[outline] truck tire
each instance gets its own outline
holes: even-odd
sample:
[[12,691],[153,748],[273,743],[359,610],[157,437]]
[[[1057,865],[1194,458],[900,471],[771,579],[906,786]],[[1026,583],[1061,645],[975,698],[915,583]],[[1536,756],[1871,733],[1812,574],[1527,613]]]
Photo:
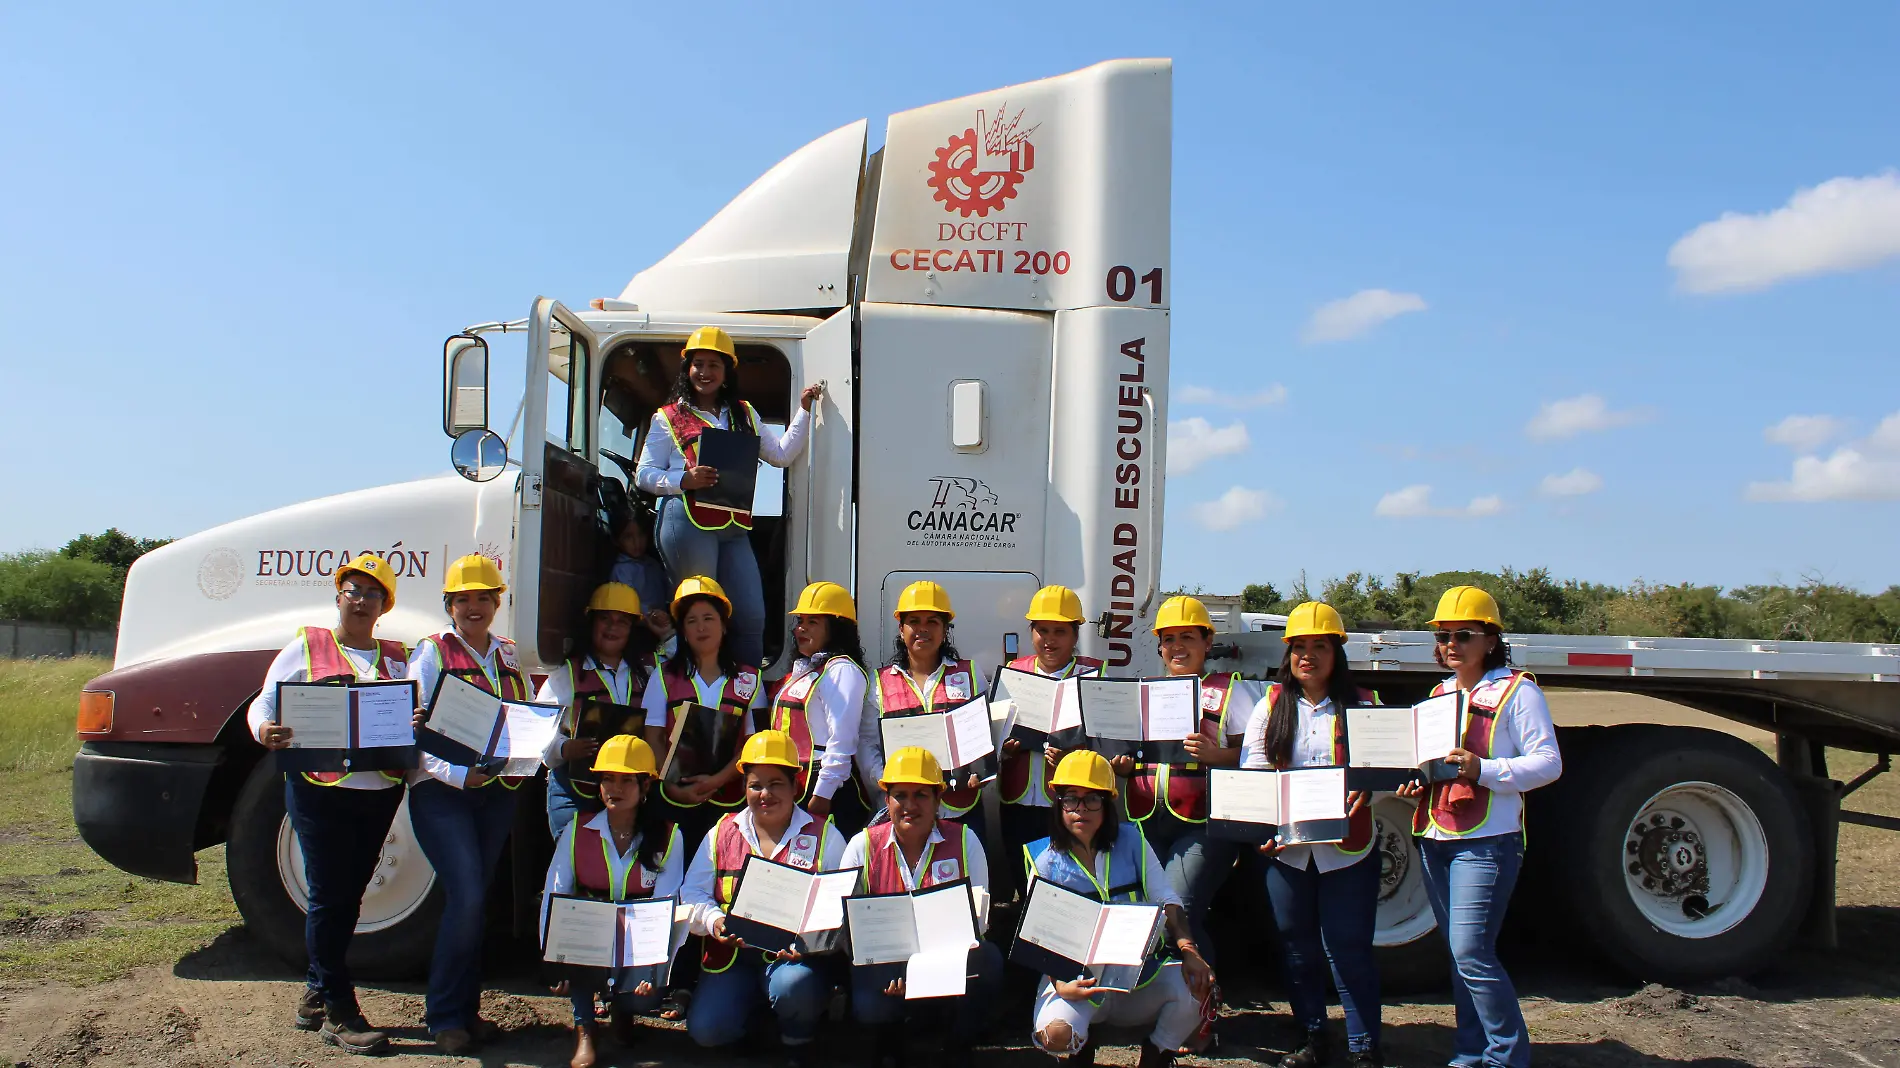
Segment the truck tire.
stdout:
[[1380,864],[1381,880],[1378,916],[1373,940],[1382,989],[1399,994],[1443,989],[1449,983],[1449,955],[1426,896],[1420,852],[1410,827],[1415,802],[1392,795],[1377,795],[1374,800],[1374,857],[1369,862]]
[[1812,893],[1814,861],[1811,831],[1798,799],[1780,770],[1754,746],[1726,734],[1702,728],[1643,726],[1607,730],[1594,746],[1567,756],[1566,788],[1549,800],[1563,803],[1551,824],[1562,838],[1536,844],[1554,851],[1564,877],[1553,881],[1554,891],[1590,945],[1611,964],[1639,979],[1678,983],[1749,974],[1772,964],[1797,933]]
[[[266,758],[253,770],[233,809],[227,849],[227,871],[231,892],[248,930],[275,954],[299,968],[307,962],[304,934],[306,894],[301,853],[287,816],[283,773],[275,770],[275,761]],[[354,977],[362,979],[403,979],[426,973],[442,908],[442,892],[409,827],[406,797],[391,827],[378,873],[364,896],[363,912],[347,960]]]

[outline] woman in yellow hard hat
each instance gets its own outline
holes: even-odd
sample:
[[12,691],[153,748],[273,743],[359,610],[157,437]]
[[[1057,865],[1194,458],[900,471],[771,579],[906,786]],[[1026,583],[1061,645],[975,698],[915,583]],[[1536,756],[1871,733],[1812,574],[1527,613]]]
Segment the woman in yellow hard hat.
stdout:
[[[338,773],[311,772],[286,774],[285,795],[288,817],[300,843],[309,895],[305,924],[308,969],[294,1019],[301,1030],[321,1030],[323,1041],[354,1053],[377,1053],[387,1048],[387,1036],[364,1021],[345,960],[358,921],[361,898],[376,872],[384,842],[403,798],[403,774],[378,772]],[[408,655],[401,641],[374,638],[377,621],[395,605],[397,580],[387,560],[372,554],[363,554],[338,567],[334,575],[337,622],[335,628],[305,627],[273,660],[260,691],[247,710],[247,724],[254,738],[268,750],[283,750],[292,744],[293,729],[277,724],[277,684],[304,682],[350,683],[404,678]]]
[[808,584],[791,613],[798,657],[774,693],[770,725],[792,737],[802,760],[800,803],[816,818],[832,817],[842,834],[856,833],[868,816],[868,802],[853,775],[868,675],[857,624],[855,604],[848,591],[834,582]]
[[[839,868],[861,868],[860,893],[877,895],[907,893],[967,878],[973,894],[986,895],[991,882],[986,856],[976,834],[962,824],[941,818],[940,803],[944,783],[943,770],[928,749],[907,746],[890,755],[879,783],[885,793],[885,809],[846,845]],[[889,978],[875,968],[852,968],[852,1008],[855,1021],[875,1031],[873,1064],[903,1063],[906,1044],[903,1033],[909,1007],[903,977]],[[970,1048],[988,1024],[991,1004],[1001,985],[1002,955],[978,930],[978,941],[969,954],[967,974],[975,978],[948,1011],[947,1062],[953,1068],[970,1063]]]
[[[893,613],[899,625],[890,660],[878,674],[876,692],[879,718],[945,711],[982,694],[982,680],[954,646],[950,634],[955,614],[947,591],[935,581],[923,580],[909,584],[901,593]],[[941,800],[944,816],[969,822],[982,838],[980,791],[972,777],[945,793]],[[864,725],[859,742],[859,765],[875,779],[882,777],[884,761],[881,727],[875,718]]]
[[671,399],[650,423],[635,476],[638,488],[663,499],[658,522],[659,541],[668,570],[676,581],[696,575],[718,579],[732,599],[731,621],[736,634],[734,651],[742,663],[763,662],[764,594],[750,537],[751,513],[701,505],[694,494],[718,483],[718,470],[698,463],[698,438],[708,426],[758,436],[761,460],[784,469],[803,451],[810,409],[823,391],[820,385],[807,386],[800,395],[800,407],[782,435],[771,433],[750,403],[740,399],[739,369],[733,340],[722,328],[707,326],[694,331],[686,343]]
[[[462,767],[424,752],[421,772],[412,773],[410,816],[417,840],[444,890],[444,908],[431,963],[424,1022],[442,1052],[462,1056],[499,1031],[478,1015],[487,888],[514,823],[519,777],[492,778],[478,768]],[[453,626],[419,641],[409,666],[409,677],[420,681],[424,705],[430,703],[442,674],[452,674],[503,700],[530,701],[533,692],[520,666],[514,642],[490,631],[507,587],[495,560],[475,553],[453,561],[445,574],[443,604]]]
[[719,711],[722,754],[707,754],[722,762],[716,770],[686,775],[660,785],[660,799],[674,821],[678,823],[689,850],[697,850],[701,839],[722,814],[739,808],[744,802],[743,776],[736,757],[743,741],[756,728],[754,711],[764,706],[764,691],[758,667],[738,660],[730,624],[732,606],[720,584],[706,576],[693,576],[678,584],[671,607],[675,630],[680,640],[679,651],[649,678],[643,697],[644,734],[665,766],[678,717],[685,705],[696,705]]
[[1134,991],[1096,994],[1094,977],[1042,978],[1034,1010],[1033,1039],[1038,1047],[1057,1056],[1082,1055],[1082,1063],[1093,1063],[1089,1032],[1092,1022],[1121,1027],[1153,1027],[1141,1050],[1137,1068],[1165,1068],[1202,1024],[1201,1002],[1209,997],[1214,977],[1190,931],[1182,900],[1139,825],[1122,823],[1115,808],[1116,778],[1105,758],[1091,751],[1077,750],[1066,754],[1049,780],[1056,800],[1049,838],[1032,846],[1032,867],[1036,877],[1107,903],[1144,903],[1164,906],[1168,936],[1143,968]]
[[768,1004],[777,1018],[779,1034],[790,1064],[798,1068],[811,1066],[811,1045],[830,994],[830,981],[792,949],[774,954],[744,947],[739,939],[727,934],[725,920],[747,860],[754,855],[812,872],[837,870],[846,842],[828,820],[818,821],[796,803],[799,756],[789,735],[768,729],[748,738],[739,761],[745,777],[745,808],[724,815],[696,852],[682,889],[682,902],[692,907],[692,931],[706,938],[699,983],[688,1014],[688,1035],[701,1047],[725,1047],[745,1038],[754,1009]]
[[[603,809],[570,822],[559,832],[544,884],[541,927],[545,933],[550,899],[556,895],[579,896],[618,903],[673,896],[683,884],[688,859],[678,829],[668,822],[660,806],[647,803],[652,782],[658,771],[652,750],[645,741],[626,733],[607,738],[589,759]],[[611,1010],[611,1030],[623,1046],[634,1037],[637,1016],[658,1007],[661,994],[652,980],[657,969],[616,969],[603,983],[587,984],[571,979],[562,984],[571,998],[577,1043],[570,1068],[590,1068],[597,1063],[595,998],[603,994]]]
[[[1040,753],[1011,737],[1003,742],[999,780],[1003,843],[1007,855],[1013,857],[1029,843],[1046,835],[1051,803],[1045,780],[1064,754],[1053,738],[1046,741]],[[1056,679],[1103,674],[1104,661],[1076,653],[1082,624],[1086,621],[1078,593],[1064,585],[1048,585],[1035,593],[1025,617],[1030,626],[1032,653],[1009,662],[1008,667]]]
[[[1329,976],[1338,982],[1348,1041],[1348,1063],[1354,1068],[1378,1066],[1380,1061],[1380,990],[1373,943],[1381,881],[1380,863],[1372,854],[1373,821],[1368,794],[1348,793],[1349,831],[1341,843],[1258,848],[1275,861],[1266,865],[1265,884],[1278,931],[1291,1011],[1307,1035],[1303,1044],[1280,1061],[1280,1068],[1308,1068],[1332,1062],[1326,1015]],[[1291,610],[1283,636],[1286,646],[1278,678],[1254,707],[1247,726],[1243,767],[1283,769],[1347,765],[1346,708],[1373,703],[1375,696],[1357,685],[1346,657],[1346,630],[1339,613],[1326,603],[1308,601]]]
[[1137,763],[1125,757],[1117,758],[1117,771],[1128,773],[1125,813],[1142,827],[1143,833],[1166,865],[1194,932],[1210,962],[1219,959],[1206,939],[1205,916],[1209,904],[1232,870],[1240,853],[1238,843],[1208,836],[1205,826],[1208,814],[1208,768],[1239,766],[1246,716],[1261,697],[1261,684],[1243,679],[1238,672],[1203,673],[1214,633],[1210,615],[1198,598],[1178,594],[1162,602],[1153,625],[1166,675],[1199,677],[1200,682],[1200,730],[1184,739],[1190,761],[1178,764]]
[[650,651],[651,638],[642,620],[642,600],[635,590],[618,582],[598,586],[587,604],[577,649],[560,667],[548,674],[535,700],[563,707],[561,727],[542,756],[548,770],[546,803],[550,832],[556,838],[579,811],[591,812],[599,807],[599,797],[593,778],[587,771],[600,744],[608,738],[643,728],[644,714],[636,700],[643,697],[650,673],[650,655],[636,656],[632,650]]
[[1459,770],[1458,778],[1426,787],[1414,782],[1398,790],[1400,796],[1420,799],[1414,822],[1429,902],[1451,949],[1457,1024],[1453,1054],[1456,1063],[1484,1063],[1517,1067],[1531,1064],[1530,1040],[1511,980],[1496,955],[1496,940],[1523,860],[1523,793],[1558,780],[1563,763],[1545,697],[1532,676],[1510,668],[1501,615],[1493,597],[1479,587],[1454,586],[1442,595],[1433,618],[1436,662],[1454,673],[1434,688],[1433,695],[1462,690],[1468,697],[1461,743],[1446,759]]

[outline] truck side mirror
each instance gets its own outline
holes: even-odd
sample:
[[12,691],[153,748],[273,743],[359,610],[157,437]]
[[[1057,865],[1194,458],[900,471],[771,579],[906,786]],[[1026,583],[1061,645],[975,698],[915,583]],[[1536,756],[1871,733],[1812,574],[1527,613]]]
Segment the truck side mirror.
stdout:
[[457,435],[451,446],[451,461],[458,473],[473,482],[484,482],[494,479],[505,469],[507,461],[506,443],[497,433],[483,428],[470,428]]
[[443,428],[447,435],[458,439],[467,431],[487,428],[488,349],[485,341],[480,337],[468,334],[455,334],[444,342],[444,401]]

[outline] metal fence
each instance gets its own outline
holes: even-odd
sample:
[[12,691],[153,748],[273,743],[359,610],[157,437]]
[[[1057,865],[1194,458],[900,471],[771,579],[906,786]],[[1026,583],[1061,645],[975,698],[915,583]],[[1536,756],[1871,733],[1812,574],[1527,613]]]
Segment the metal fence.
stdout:
[[116,648],[116,629],[80,629],[41,623],[0,620],[0,659],[13,659],[83,655],[113,656]]

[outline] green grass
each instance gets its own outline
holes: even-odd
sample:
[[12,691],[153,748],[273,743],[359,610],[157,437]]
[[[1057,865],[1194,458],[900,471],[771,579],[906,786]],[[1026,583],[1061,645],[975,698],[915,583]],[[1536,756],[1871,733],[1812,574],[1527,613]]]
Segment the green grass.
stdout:
[[[99,657],[68,660],[0,661],[0,813],[0,985],[46,980],[83,984],[107,981],[146,965],[169,965],[240,921],[227,891],[222,846],[199,854],[200,884],[189,887],[126,875],[95,856],[78,837],[71,808],[72,757],[79,747],[73,732],[79,688],[110,665]],[[48,933],[62,921],[82,932]]]

